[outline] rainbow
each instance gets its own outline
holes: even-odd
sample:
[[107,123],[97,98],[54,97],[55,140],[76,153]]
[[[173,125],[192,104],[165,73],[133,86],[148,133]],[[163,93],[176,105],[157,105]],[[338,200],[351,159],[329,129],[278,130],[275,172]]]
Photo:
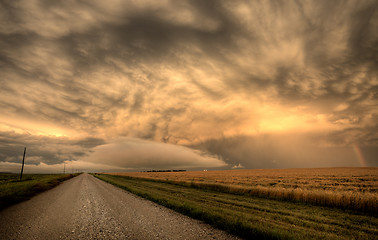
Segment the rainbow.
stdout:
[[358,160],[362,168],[363,167],[367,167],[367,164],[365,159],[363,155],[361,150],[357,144],[353,144],[353,149]]

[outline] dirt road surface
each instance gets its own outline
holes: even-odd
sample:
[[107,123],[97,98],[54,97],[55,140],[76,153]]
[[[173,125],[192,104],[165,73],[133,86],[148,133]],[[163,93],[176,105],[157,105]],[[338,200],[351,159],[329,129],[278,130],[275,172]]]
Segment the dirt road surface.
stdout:
[[0,239],[118,239],[181,239],[237,239],[237,238],[201,222],[182,215],[151,202],[138,197],[102,181],[88,174],[82,174],[65,182],[53,189],[38,195],[29,200],[5,209],[0,212]]

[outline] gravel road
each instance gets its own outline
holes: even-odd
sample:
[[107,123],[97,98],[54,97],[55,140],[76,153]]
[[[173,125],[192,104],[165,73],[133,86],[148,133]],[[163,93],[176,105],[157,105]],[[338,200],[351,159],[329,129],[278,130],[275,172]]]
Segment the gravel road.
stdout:
[[182,215],[166,208],[136,196],[102,181],[88,174],[82,174],[65,182],[53,189],[38,195],[29,200],[0,211],[0,239],[120,239],[239,239],[226,233],[201,222]]

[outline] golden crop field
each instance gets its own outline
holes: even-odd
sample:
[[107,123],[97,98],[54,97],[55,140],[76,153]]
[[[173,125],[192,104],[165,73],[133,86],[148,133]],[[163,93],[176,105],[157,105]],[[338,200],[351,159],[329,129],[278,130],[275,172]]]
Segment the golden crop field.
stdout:
[[315,168],[313,169],[307,168],[305,169],[263,169],[241,170],[207,171],[170,172],[132,172],[114,173],[117,175],[123,175],[135,177],[177,181],[190,181],[217,184],[224,184],[248,187],[254,187],[258,186],[291,189],[315,190],[316,189],[338,191],[378,192],[378,168]]
[[256,196],[285,200],[290,200],[343,208],[377,213],[378,205],[378,168],[370,167],[368,168],[318,168],[296,169],[264,169],[242,170],[206,171],[168,172],[133,172],[113,173],[111,174],[142,178],[154,179],[181,183],[187,183],[194,187],[203,188],[221,189],[225,191]]

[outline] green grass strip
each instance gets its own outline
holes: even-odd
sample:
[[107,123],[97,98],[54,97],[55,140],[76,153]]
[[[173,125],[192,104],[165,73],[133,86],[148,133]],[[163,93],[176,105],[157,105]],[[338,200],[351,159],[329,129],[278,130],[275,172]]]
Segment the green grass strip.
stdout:
[[228,193],[206,189],[199,188],[166,182],[120,176],[96,174],[98,178],[162,205],[189,216],[203,221],[228,232],[246,239],[374,239],[378,234],[377,226],[378,221],[376,217],[364,214],[348,212],[338,209],[310,205],[255,197]]
[[19,174],[0,174],[0,210],[15,204],[29,199],[35,195],[42,192],[50,189],[58,185],[62,182],[69,179],[79,175],[79,174],[24,174],[22,180],[19,180]]

